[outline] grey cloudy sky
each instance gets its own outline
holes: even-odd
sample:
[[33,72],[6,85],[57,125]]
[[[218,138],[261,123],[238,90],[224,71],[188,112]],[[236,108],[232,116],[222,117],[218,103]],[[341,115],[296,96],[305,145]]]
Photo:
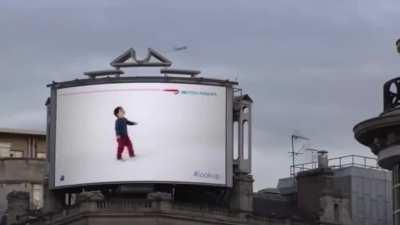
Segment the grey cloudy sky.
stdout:
[[289,136],[295,129],[311,138],[311,146],[328,150],[331,156],[350,154],[370,155],[369,150],[356,142],[353,137],[352,128],[359,121],[380,114],[382,107],[381,87],[384,81],[395,76],[400,70],[400,59],[394,51],[393,43],[399,37],[400,1],[357,0],[247,1],[243,0],[217,1],[213,0],[193,1],[156,1],[152,0],[134,1],[101,1],[42,1],[1,0],[0,5],[0,72],[0,127],[44,129],[45,115],[44,103],[49,91],[44,85],[53,80],[60,81],[78,78],[83,71],[107,68],[111,60],[129,47],[137,49],[139,55],[145,55],[147,46],[167,52],[174,46],[187,45],[188,51],[165,54],[174,61],[175,67],[201,69],[204,76],[222,78],[237,79],[244,90],[254,98],[254,161],[255,189],[276,185],[277,178],[289,175]]

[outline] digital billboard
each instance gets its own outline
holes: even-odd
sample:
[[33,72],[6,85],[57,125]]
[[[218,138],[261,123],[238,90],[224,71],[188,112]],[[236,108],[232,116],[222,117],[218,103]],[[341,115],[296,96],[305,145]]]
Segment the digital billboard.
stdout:
[[221,185],[227,184],[226,166],[227,100],[226,87],[222,86],[175,83],[112,83],[70,87],[57,89],[56,96],[56,115],[54,160],[54,188],[92,184],[136,182],[156,183],[160,182]]

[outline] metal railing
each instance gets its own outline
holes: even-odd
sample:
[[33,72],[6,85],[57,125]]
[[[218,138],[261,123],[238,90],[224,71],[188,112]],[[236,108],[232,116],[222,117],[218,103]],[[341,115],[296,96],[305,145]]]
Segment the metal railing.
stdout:
[[[147,211],[151,210],[158,211],[157,204],[154,204],[158,201],[150,200],[126,199],[120,199],[116,200],[106,200],[96,201],[96,205],[99,210],[124,210]],[[172,210],[178,210],[183,212],[185,211],[192,212],[207,213],[219,215],[230,215],[231,211],[227,210],[227,209],[215,206],[189,203],[170,201],[165,201],[169,203]]]
[[121,200],[103,201],[97,201],[96,204],[98,209],[145,209],[152,208],[152,201],[150,200],[133,200],[119,199]]
[[[346,155],[340,157],[332,158],[328,159],[328,166],[331,168],[335,169],[349,167],[356,167],[372,169],[383,170],[383,169],[378,166],[376,158],[364,156],[356,155]],[[304,171],[318,168],[318,162],[314,161],[314,162],[303,163],[297,164],[291,166],[290,169],[296,173]]]

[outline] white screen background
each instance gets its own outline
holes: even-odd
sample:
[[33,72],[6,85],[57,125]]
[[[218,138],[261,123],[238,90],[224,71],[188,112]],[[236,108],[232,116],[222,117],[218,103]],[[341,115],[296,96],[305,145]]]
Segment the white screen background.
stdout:
[[[55,187],[94,183],[133,182],[169,182],[200,183],[224,185],[226,181],[225,147],[226,143],[226,87],[165,83],[121,83],[84,86],[59,89],[57,93],[56,150],[55,159]],[[124,161],[116,160],[117,148],[115,129],[115,117],[112,112],[116,106],[122,106],[126,112],[126,118],[139,124],[135,126],[128,126],[128,132],[137,156],[129,160],[126,148],[123,153]],[[165,89],[179,89],[178,95]]]

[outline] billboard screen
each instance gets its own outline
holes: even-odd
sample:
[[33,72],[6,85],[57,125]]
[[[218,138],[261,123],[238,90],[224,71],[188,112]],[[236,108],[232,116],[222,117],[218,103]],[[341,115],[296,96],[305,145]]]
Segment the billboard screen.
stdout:
[[226,185],[226,87],[220,86],[168,83],[112,83],[62,88],[57,90],[54,177],[54,188],[90,184],[138,182],[157,182]]

